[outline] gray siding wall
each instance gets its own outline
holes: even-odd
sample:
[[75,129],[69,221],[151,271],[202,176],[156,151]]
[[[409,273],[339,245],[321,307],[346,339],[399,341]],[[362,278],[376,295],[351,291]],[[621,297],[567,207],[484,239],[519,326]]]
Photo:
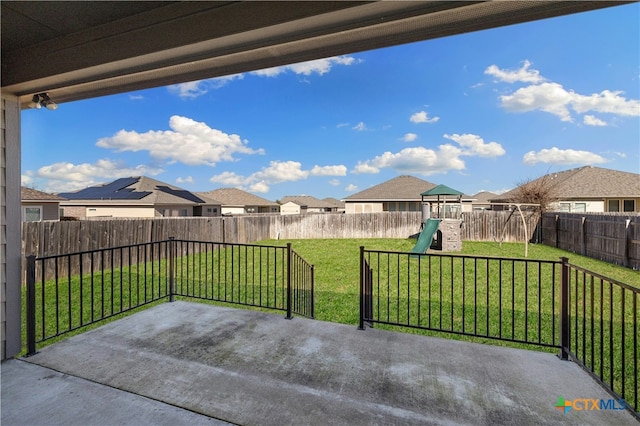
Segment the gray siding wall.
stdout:
[[21,336],[20,331],[21,321],[21,295],[20,291],[21,263],[21,240],[20,227],[21,219],[20,186],[21,173],[20,122],[20,112],[18,98],[4,93],[0,101],[0,192],[1,198],[0,217],[0,310],[2,314],[0,326],[1,356],[2,360],[13,357],[19,353],[21,348]]

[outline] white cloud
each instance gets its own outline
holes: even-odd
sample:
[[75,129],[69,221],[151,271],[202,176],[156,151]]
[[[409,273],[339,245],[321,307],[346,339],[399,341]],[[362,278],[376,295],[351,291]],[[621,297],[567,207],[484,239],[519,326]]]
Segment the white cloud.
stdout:
[[445,134],[444,137],[458,143],[462,147],[464,148],[462,155],[486,157],[496,157],[506,154],[504,149],[498,142],[493,142],[485,143],[483,139],[480,136],[471,134],[464,134],[460,135],[456,134],[450,135]]
[[186,178],[178,177],[176,180],[176,182],[181,184],[184,183],[193,183],[194,181],[193,177],[191,176],[187,176]]
[[563,121],[572,121],[571,115],[567,107],[571,102],[571,93],[567,92],[560,84],[554,83],[545,83],[538,85],[534,85],[519,89],[511,95],[504,95],[500,97],[503,106],[507,111],[514,112],[527,112],[537,110],[541,110],[556,115]]
[[540,83],[546,80],[540,74],[538,70],[530,69],[532,62],[525,60],[521,68],[514,70],[501,69],[494,65],[489,66],[484,72],[485,74],[490,75],[496,78],[496,80],[511,83],[519,82],[536,83]]
[[364,122],[359,122],[359,123],[351,129],[358,131],[363,131],[368,130],[368,129]]
[[411,142],[415,141],[418,137],[418,135],[414,133],[408,133],[404,135],[402,139],[405,142]]
[[32,177],[28,175],[22,174],[21,177],[21,185],[23,186],[30,187],[33,183],[34,182]]
[[254,150],[248,147],[248,141],[241,140],[240,136],[233,134],[228,134],[213,128],[202,122],[197,122],[189,118],[175,115],[169,119],[169,125],[172,130],[149,131],[145,133],[122,130],[117,132],[114,136],[100,139],[96,144],[98,147],[117,150],[117,152],[132,151],[148,151],[153,158],[172,161],[178,161],[188,165],[204,165],[213,166],[222,161],[236,161],[235,154],[265,154],[263,149]]
[[[361,61],[349,56],[338,56],[310,61],[289,65],[264,69],[252,72],[249,74],[265,77],[275,77],[283,73],[292,72],[297,75],[301,75],[308,76],[313,74],[322,75],[330,72],[333,66],[339,65],[348,66]],[[232,75],[172,85],[167,87],[169,91],[183,99],[194,99],[207,93],[211,90],[220,89],[235,80],[240,80],[244,78],[244,74],[234,74]]]
[[607,126],[606,122],[600,119],[599,119],[592,115],[585,115],[583,118],[583,123],[587,125],[594,126]]
[[287,72],[292,72],[295,74],[308,76],[312,74],[322,75],[328,73],[334,65],[341,65],[348,66],[358,62],[355,58],[348,56],[340,56],[336,57],[333,57],[315,60],[289,65],[269,68],[251,72],[251,74],[269,77],[274,77]]
[[386,152],[378,156],[371,160],[361,163],[356,166],[356,171],[360,173],[367,169],[378,170],[385,168],[390,168],[403,173],[417,173],[427,176],[432,174],[445,172],[449,170],[463,170],[465,166],[464,162],[459,158],[462,153],[460,149],[450,145],[446,144],[440,146],[437,151],[423,147],[406,148],[396,153]]
[[428,117],[428,113],[425,111],[421,111],[416,113],[412,114],[409,120],[414,123],[434,123],[440,120],[438,116],[430,118]]
[[342,176],[346,175],[347,169],[344,165],[315,166],[310,170],[303,170],[301,162],[291,161],[271,161],[268,166],[248,176],[242,176],[232,172],[224,172],[218,175],[213,176],[209,181],[248,190],[252,192],[268,192],[270,185],[285,182],[292,182],[306,179],[310,176]]
[[209,79],[201,80],[167,86],[168,92],[175,94],[183,99],[194,99],[203,95],[213,89],[219,89],[225,86],[235,80],[239,80],[244,78],[244,74],[234,74],[232,75]]
[[539,163],[558,164],[566,165],[573,164],[592,164],[605,163],[607,160],[600,155],[587,151],[568,149],[564,150],[558,149],[556,146],[549,149],[543,149],[537,152],[531,151],[527,153],[523,157],[523,161],[525,164],[532,165]]
[[228,172],[226,171],[222,173],[212,177],[210,180],[211,182],[220,183],[226,186],[242,186],[244,179],[243,177],[233,172]]
[[[535,70],[529,69],[531,62],[525,61],[523,67],[516,71],[502,70],[493,65],[485,69],[485,74],[493,75],[499,80],[511,83],[518,82],[532,83],[511,93],[500,96],[502,107],[506,110],[512,112],[527,112],[539,110],[553,114],[559,117],[562,121],[573,122],[572,112],[583,114],[589,112],[605,113],[623,116],[640,116],[640,100],[626,99],[621,91],[604,90],[590,95],[583,95],[564,88],[561,84],[547,81]],[[593,115],[584,118],[584,123],[588,125],[607,125],[603,120],[598,120]]]
[[108,159],[102,159],[92,164],[90,163],[75,164],[68,162],[60,162],[41,167],[36,171],[27,171],[27,177],[33,181],[45,181],[44,191],[53,193],[73,191],[107,181],[127,176],[137,176],[148,175],[153,176],[162,173],[162,169],[144,165],[140,165],[133,167],[129,167],[121,162],[115,161]]
[[557,83],[544,83],[539,85],[534,85],[518,89],[511,95],[504,95],[500,97],[503,106],[507,111],[518,112],[525,112],[539,110],[551,113],[559,117],[563,121],[573,121],[569,108],[580,114],[591,111],[624,116],[640,116],[640,100],[628,100],[621,96],[621,92],[614,92],[605,90],[600,93],[587,96],[578,94],[572,91],[568,91]]
[[247,190],[251,192],[260,193],[268,193],[270,189],[270,188],[264,181],[260,181],[253,184],[248,187]]
[[329,182],[330,185],[334,186],[338,186],[340,185],[340,181],[337,179],[331,179]]
[[282,182],[303,180],[307,178],[309,174],[309,171],[302,170],[301,163],[294,161],[271,161],[268,167],[262,169],[262,170],[255,173],[250,176],[251,181],[263,180],[272,183],[278,183]]
[[582,113],[592,111],[603,113],[607,113],[624,116],[640,116],[640,100],[628,100],[621,96],[623,92],[619,91],[614,91],[604,90],[598,94],[593,94],[588,96],[577,94],[572,92],[572,97],[571,104],[574,110],[578,113]]
[[357,190],[358,188],[357,186],[353,184],[349,184],[346,188],[345,186],[345,191],[349,192],[353,192]]
[[310,174],[316,176],[344,176],[347,174],[347,170],[346,166],[342,165],[326,166],[321,167],[321,166],[316,165],[311,169]]
[[368,162],[358,162],[354,168],[353,173],[358,174],[376,174],[380,172],[379,168],[372,165],[367,161]]
[[481,137],[471,134],[455,135],[444,135],[444,137],[457,143],[460,147],[449,144],[441,144],[437,150],[421,147],[406,148],[396,153],[386,152],[370,160],[359,161],[352,172],[357,174],[366,173],[377,173],[384,168],[389,168],[404,173],[415,173],[427,176],[438,173],[445,173],[450,170],[465,170],[465,164],[461,157],[466,156],[495,157],[504,155],[505,151],[499,143],[495,142],[485,143]]

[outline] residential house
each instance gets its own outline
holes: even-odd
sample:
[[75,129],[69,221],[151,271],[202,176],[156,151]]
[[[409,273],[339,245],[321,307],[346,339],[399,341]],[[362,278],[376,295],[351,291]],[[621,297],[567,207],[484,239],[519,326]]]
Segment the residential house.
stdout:
[[291,214],[318,213],[331,212],[335,208],[334,204],[316,198],[311,196],[303,195],[299,196],[285,196],[280,201],[280,212],[282,215]]
[[326,204],[331,206],[331,211],[333,212],[344,213],[345,211],[345,202],[332,197],[328,197],[321,200],[325,202],[328,203]]
[[472,200],[472,208],[474,211],[485,210],[491,210],[491,204],[490,200],[494,199],[499,197],[499,195],[495,193],[487,191],[483,191],[471,196]]
[[259,213],[280,213],[280,208],[279,204],[268,200],[237,188],[221,188],[207,192],[197,193],[199,195],[217,200],[222,204],[222,215],[254,214]]
[[22,221],[56,221],[60,219],[60,203],[66,199],[58,195],[48,193],[25,187],[21,187],[21,199]]
[[[640,212],[640,174],[626,172],[591,166],[582,167],[548,174],[525,184],[530,185],[541,184],[547,186],[554,201],[548,206],[547,211],[566,212]],[[513,202],[520,186],[495,198],[490,200],[494,203]]]
[[65,216],[83,219],[116,218],[149,218],[164,217],[217,216],[221,215],[221,203],[208,197],[202,197],[181,188],[143,176],[133,177],[121,178],[106,184],[90,187],[74,192],[61,193],[67,200],[61,203]]
[[[344,199],[346,213],[365,213],[380,212],[403,211],[421,211],[421,204],[423,200],[422,193],[436,187],[437,185],[427,181],[412,176],[403,175],[394,178],[357,193],[349,196]],[[462,211],[471,211],[471,197],[462,194]],[[437,197],[424,198],[424,202],[435,202]]]

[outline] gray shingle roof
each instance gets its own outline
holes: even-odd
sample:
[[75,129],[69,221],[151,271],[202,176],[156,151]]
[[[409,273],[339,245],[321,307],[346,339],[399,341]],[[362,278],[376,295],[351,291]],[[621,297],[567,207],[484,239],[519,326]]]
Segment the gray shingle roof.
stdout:
[[323,201],[335,208],[345,208],[345,204],[344,201],[341,201],[335,198],[329,197],[325,198],[321,200]]
[[26,201],[63,201],[66,199],[61,196],[44,192],[30,188],[25,187],[21,187],[21,200]]
[[[536,182],[546,178],[550,180],[555,196],[562,199],[601,198],[633,198],[640,197],[640,174],[626,172],[591,166],[582,167],[549,174],[534,180]],[[509,201],[515,195],[516,188],[492,199],[493,202]]]
[[499,197],[499,195],[495,193],[487,191],[482,191],[470,197],[474,199],[475,199],[474,203],[489,203],[489,200]]
[[306,206],[309,208],[330,208],[335,206],[333,204],[316,198],[312,196],[304,195],[298,196],[287,196],[283,197],[280,201],[281,204],[284,204],[288,202],[293,202],[301,206]]
[[237,188],[221,188],[207,192],[197,193],[197,194],[217,200],[224,206],[280,206],[276,203]]
[[347,197],[343,200],[348,201],[368,200],[371,201],[387,201],[391,200],[402,201],[421,201],[421,193],[430,189],[434,188],[436,184],[411,176],[404,175],[399,176]]

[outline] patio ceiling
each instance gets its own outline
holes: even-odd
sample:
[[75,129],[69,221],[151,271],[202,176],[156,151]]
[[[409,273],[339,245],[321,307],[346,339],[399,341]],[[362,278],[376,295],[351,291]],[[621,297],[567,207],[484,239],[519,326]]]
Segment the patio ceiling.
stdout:
[[200,2],[146,1],[142,2],[62,1],[41,2],[1,1],[2,92],[19,95],[24,108],[35,93],[46,92],[58,103],[226,75],[457,34],[607,7],[629,2],[601,1],[582,2],[568,1],[388,1],[378,2],[342,1],[244,2],[212,1]]

